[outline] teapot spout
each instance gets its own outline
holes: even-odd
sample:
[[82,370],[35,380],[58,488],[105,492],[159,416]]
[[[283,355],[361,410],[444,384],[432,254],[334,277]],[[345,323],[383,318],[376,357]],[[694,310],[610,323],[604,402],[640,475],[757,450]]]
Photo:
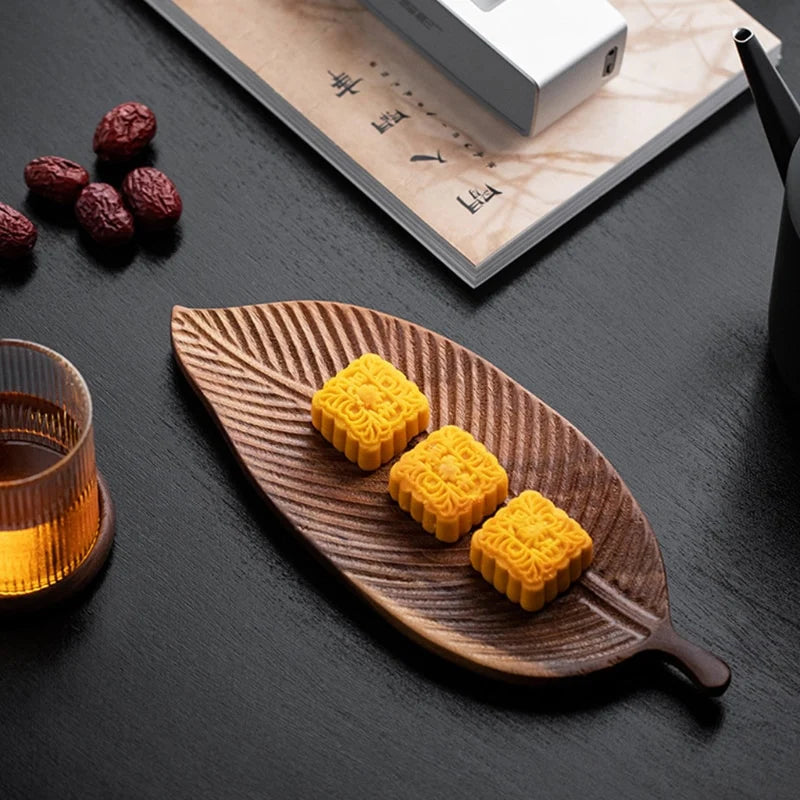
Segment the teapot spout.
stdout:
[[754,33],[746,28],[739,28],[733,32],[733,36],[752,94],[781,176],[784,182],[793,149],[800,138],[800,107],[774,66],[770,62],[766,53]]

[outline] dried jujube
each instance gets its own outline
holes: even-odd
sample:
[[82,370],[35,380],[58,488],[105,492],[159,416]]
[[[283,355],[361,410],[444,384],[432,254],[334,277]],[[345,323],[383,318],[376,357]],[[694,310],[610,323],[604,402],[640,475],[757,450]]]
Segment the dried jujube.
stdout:
[[182,200],[173,182],[161,171],[152,167],[141,167],[131,171],[123,180],[122,191],[124,199],[134,216],[137,226],[141,229],[147,231],[163,230],[172,226],[178,221],[182,212]]
[[99,159],[107,161],[128,161],[142,151],[154,137],[156,132],[156,118],[152,110],[142,103],[134,102],[127,102],[113,108],[103,116],[94,133],[93,148]]
[[100,245],[120,245],[130,241],[134,233],[134,222],[130,211],[126,208],[120,195],[114,187],[105,183],[91,183],[82,190],[75,205],[75,213],[77,221],[90,238]]
[[24,179],[31,192],[48,200],[62,204],[70,204],[74,203],[81,191],[90,181],[89,173],[79,163],[57,156],[43,156],[34,159],[26,165],[24,172]]
[[0,260],[14,260],[24,257],[32,251],[37,239],[37,228],[26,216],[10,206],[0,202]]

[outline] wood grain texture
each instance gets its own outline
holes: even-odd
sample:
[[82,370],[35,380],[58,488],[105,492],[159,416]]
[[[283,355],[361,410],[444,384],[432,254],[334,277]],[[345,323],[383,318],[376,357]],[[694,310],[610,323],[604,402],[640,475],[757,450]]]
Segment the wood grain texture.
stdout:
[[[279,513],[370,602],[410,636],[459,663],[499,677],[533,681],[582,675],[612,666],[646,649],[665,649],[706,692],[722,693],[731,679],[727,667],[702,650],[678,646],[670,624],[666,579],[656,538],[646,518],[614,468],[578,430],[547,405],[482,358],[434,332],[374,310],[327,302],[291,302],[222,309],[173,309],[172,343],[181,367],[220,424],[241,463]],[[367,352],[377,353],[401,370],[427,395],[432,410],[428,432],[453,423],[468,431],[496,455],[509,474],[509,496],[535,488],[579,522],[594,540],[594,563],[573,588],[537,614],[526,613],[485,584],[469,563],[469,536],[447,548],[426,533],[390,499],[387,492],[389,464],[367,474],[334,450],[310,425],[312,394],[351,362]]]

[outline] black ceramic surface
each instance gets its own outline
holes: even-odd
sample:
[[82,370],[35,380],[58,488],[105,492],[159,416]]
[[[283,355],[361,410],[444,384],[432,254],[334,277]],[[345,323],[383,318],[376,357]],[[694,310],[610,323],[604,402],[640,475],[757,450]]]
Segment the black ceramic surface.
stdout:
[[779,174],[785,185],[785,192],[775,256],[775,263],[770,297],[769,326],[770,350],[779,375],[788,389],[800,406],[800,300],[800,156],[800,106],[795,95],[772,65],[759,42],[749,29],[739,28],[734,33],[734,38]]
[[[38,340],[66,354],[84,374],[94,394],[99,465],[117,501],[117,537],[110,565],[89,599],[29,623],[3,623],[0,634],[0,798],[28,798],[499,797],[795,798],[800,784],[797,743],[800,732],[800,524],[800,424],[789,414],[766,359],[767,311],[782,190],[752,102],[744,96],[479,292],[466,289],[325,163],[141,5],[121,0],[6,0],[0,6],[0,199],[27,211],[41,227],[34,259],[0,274],[0,334]],[[615,465],[647,514],[663,549],[676,628],[727,659],[736,678],[721,700],[704,700],[670,667],[632,665],[597,682],[544,693],[496,684],[460,671],[417,648],[341,588],[277,527],[180,374],[169,351],[171,305],[209,307],[312,297],[382,309],[436,330],[484,356],[579,426]],[[186,212],[174,239],[147,241],[113,256],[102,255],[79,236],[69,219],[27,201],[21,169],[35,155],[58,153],[93,168],[90,136],[104,110],[131,98],[152,104],[161,125],[151,155],[182,191]],[[784,76],[800,86],[800,18],[791,2],[748,0],[743,5],[786,40]]]

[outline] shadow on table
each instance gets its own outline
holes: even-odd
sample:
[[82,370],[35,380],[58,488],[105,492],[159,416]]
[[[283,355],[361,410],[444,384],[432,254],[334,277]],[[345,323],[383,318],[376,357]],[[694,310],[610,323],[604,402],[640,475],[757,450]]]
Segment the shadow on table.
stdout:
[[156,262],[168,259],[175,253],[180,245],[182,237],[180,225],[167,230],[159,231],[137,231],[137,240],[147,259]]
[[751,393],[742,399],[738,416],[741,424],[733,439],[736,456],[731,461],[728,498],[733,505],[738,519],[752,521],[752,530],[763,530],[768,519],[767,529],[779,538],[782,549],[796,554],[800,544],[795,523],[800,517],[800,492],[797,485],[800,480],[800,403],[792,397],[780,378],[776,367],[764,344],[763,359],[753,367],[758,371],[757,380]]
[[[712,732],[721,724],[725,711],[719,701],[701,694],[688,680],[666,665],[655,654],[644,653],[611,669],[585,677],[565,679],[540,685],[516,684],[486,677],[450,662],[414,643],[347,587],[339,574],[331,570],[316,557],[310,557],[310,548],[297,536],[270,536],[270,545],[295,568],[310,590],[318,592],[338,611],[348,618],[396,659],[445,689],[466,695],[478,702],[496,707],[546,714],[565,714],[609,705],[636,694],[658,692],[667,694],[676,699],[688,710],[700,726]],[[233,475],[242,475],[242,468],[219,432],[208,424],[208,412],[182,375],[178,366],[173,363],[172,374],[175,391],[182,401],[189,420],[207,441],[212,454]],[[236,490],[254,520],[262,528],[266,503],[257,487],[248,480],[236,480]],[[276,514],[275,527],[283,525]]]
[[72,204],[67,206],[43,198],[29,192],[24,202],[25,213],[34,218],[37,224],[41,225],[43,223],[49,227],[58,228],[62,230],[77,229],[77,225]]
[[[745,429],[746,443],[766,443],[781,446],[771,451],[779,461],[783,462],[788,459],[793,467],[800,467],[800,400],[793,398],[780,376],[771,355],[765,351],[760,370],[758,388],[751,399],[750,418]],[[800,492],[796,495],[800,500]],[[800,352],[800,341],[798,347]]]
[[121,271],[127,268],[133,261],[137,253],[137,244],[135,240],[121,245],[111,247],[97,244],[84,231],[79,229],[76,236],[79,248],[96,263],[105,269],[111,271]]
[[119,190],[127,174],[134,169],[141,167],[157,167],[158,150],[154,144],[150,143],[132,158],[123,162],[104,161],[98,158],[94,161],[94,169],[96,176],[96,181],[110,184]]
[[13,664],[38,663],[49,663],[78,644],[91,625],[94,618],[92,611],[92,598],[99,589],[114,559],[113,546],[108,559],[94,579],[74,595],[51,606],[39,610],[0,615],[0,676]]
[[5,288],[10,288],[22,286],[28,282],[33,276],[37,267],[35,255],[29,255],[24,258],[11,262],[4,262],[0,261],[0,289]]
[[97,264],[108,271],[123,271],[138,257],[144,261],[156,263],[169,259],[179,248],[182,236],[180,226],[169,230],[148,232],[137,231],[134,238],[131,242],[118,246],[102,246],[93,241],[84,231],[80,230],[77,235],[80,248]]

